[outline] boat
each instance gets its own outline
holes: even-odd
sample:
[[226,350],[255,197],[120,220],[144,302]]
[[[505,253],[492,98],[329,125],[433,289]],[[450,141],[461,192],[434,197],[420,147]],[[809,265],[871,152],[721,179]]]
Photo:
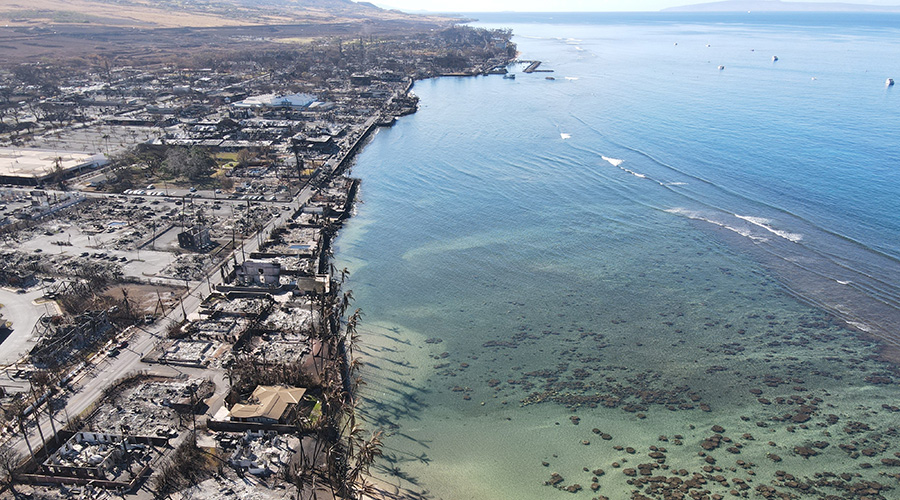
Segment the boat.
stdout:
[[555,77],[549,76],[545,77],[546,80],[555,80]]
[[886,81],[886,86],[888,86],[889,87],[894,85],[894,81],[892,78],[888,78]]
[[779,60],[778,56],[777,55],[773,55],[772,57],[772,61],[774,62]]
[[503,78],[506,79],[515,79],[516,77],[516,75],[511,73],[506,73],[508,74],[504,74]]
[[718,67],[718,71],[719,69],[720,71],[725,69],[725,66],[723,65],[719,65]]

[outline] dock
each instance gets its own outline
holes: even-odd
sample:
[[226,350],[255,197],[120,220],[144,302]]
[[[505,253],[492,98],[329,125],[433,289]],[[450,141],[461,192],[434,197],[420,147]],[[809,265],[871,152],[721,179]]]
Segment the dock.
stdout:
[[523,73],[536,73],[534,72],[543,73],[550,73],[554,71],[552,70],[542,69],[538,69],[542,62],[543,61],[518,61],[524,63],[530,63],[523,71]]
[[533,61],[522,71],[525,73],[532,73],[543,63],[540,61]]

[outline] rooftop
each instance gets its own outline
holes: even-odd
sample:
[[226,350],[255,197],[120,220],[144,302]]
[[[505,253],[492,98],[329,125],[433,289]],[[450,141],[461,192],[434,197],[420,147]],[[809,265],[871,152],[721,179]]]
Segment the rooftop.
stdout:
[[290,405],[299,403],[307,389],[282,386],[257,386],[252,395],[252,399],[258,402],[254,404],[235,404],[229,413],[229,417],[235,419],[266,418],[273,420],[280,420]]
[[0,148],[0,175],[5,176],[40,178],[52,174],[58,161],[60,168],[64,171],[86,166],[103,164],[107,161],[105,156],[99,153],[95,154],[83,152],[79,152],[18,148]]

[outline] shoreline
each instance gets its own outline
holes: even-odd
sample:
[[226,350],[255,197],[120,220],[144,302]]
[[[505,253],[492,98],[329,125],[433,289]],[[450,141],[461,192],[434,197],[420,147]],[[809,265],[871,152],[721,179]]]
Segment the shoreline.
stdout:
[[[341,221],[341,225],[330,237],[325,246],[330,249],[338,236],[344,221],[352,217],[362,180],[349,175],[357,156],[379,128],[391,128],[398,118],[418,112],[418,105],[410,112],[405,112],[398,115],[385,115],[381,113],[371,117],[364,131],[337,163],[330,173],[330,180],[345,174],[354,184],[348,196],[346,217]],[[407,489],[375,476],[370,473],[364,473],[359,480],[364,489],[360,496],[361,500],[422,500],[427,497],[422,493]],[[343,342],[340,355],[345,368],[342,377],[348,385],[349,367],[352,363],[350,351]],[[504,74],[485,70],[477,73],[457,74],[451,75],[443,74],[431,76],[425,79],[451,77],[491,76]],[[410,78],[402,93],[402,97],[408,98],[417,80]],[[502,66],[506,67],[517,62],[518,52],[514,57],[508,58]],[[333,264],[334,257],[332,254],[325,265]],[[340,294],[342,288],[339,284],[333,292]],[[354,400],[357,395],[349,391],[348,396]]]
[[[798,378],[789,378],[785,377],[785,380],[789,380],[791,384],[795,384],[795,387],[801,387],[800,389],[784,387],[779,390],[777,386],[779,382],[774,385],[766,385],[762,379],[756,382],[745,382],[749,384],[755,384],[748,386],[754,390],[764,391],[764,395],[768,397],[768,403],[764,403],[756,398],[756,393],[754,392],[752,399],[746,390],[739,394],[735,391],[733,395],[735,400],[742,401],[747,398],[745,402],[747,407],[752,407],[752,410],[748,410],[748,413],[742,414],[737,413],[744,410],[736,408],[734,412],[723,413],[719,413],[721,407],[717,407],[718,401],[714,400],[712,403],[714,409],[712,414],[708,415],[697,412],[696,416],[690,412],[684,413],[690,418],[695,418],[701,422],[705,422],[713,418],[718,419],[714,422],[710,422],[710,424],[714,423],[717,428],[720,423],[731,432],[727,435],[730,439],[739,440],[740,433],[744,431],[748,433],[752,432],[756,437],[757,442],[743,442],[741,444],[745,447],[743,451],[744,455],[733,456],[725,453],[725,449],[720,450],[715,457],[721,463],[717,466],[712,462],[708,462],[710,468],[719,467],[726,468],[730,464],[734,463],[735,458],[741,458],[748,461],[753,460],[761,463],[761,466],[756,470],[760,471],[760,476],[757,480],[757,484],[766,485],[769,478],[770,469],[777,467],[784,467],[784,470],[792,472],[799,476],[797,472],[801,470],[805,472],[812,472],[814,467],[820,466],[824,468],[815,470],[817,472],[820,470],[849,471],[852,473],[855,467],[855,462],[848,462],[853,465],[841,465],[837,463],[829,461],[821,463],[827,459],[820,457],[818,463],[814,460],[808,460],[805,456],[803,460],[796,460],[800,465],[791,463],[792,459],[796,458],[795,454],[805,453],[809,453],[807,443],[797,442],[801,439],[808,439],[811,441],[817,438],[813,437],[816,430],[816,425],[822,426],[828,422],[823,421],[819,422],[815,421],[829,411],[839,412],[836,410],[825,410],[825,404],[821,407],[822,414],[817,413],[818,409],[810,406],[814,410],[807,414],[803,413],[797,414],[792,413],[786,424],[790,424],[792,430],[786,431],[792,434],[784,434],[785,424],[773,423],[759,416],[764,415],[769,416],[766,412],[766,408],[772,409],[777,407],[776,405],[780,404],[776,398],[780,398],[785,399],[785,395],[790,393],[791,390],[798,391],[795,396],[802,397],[808,396],[799,392],[800,391],[816,391],[816,393],[824,387],[830,390],[834,386],[829,383],[818,380],[814,382],[809,381],[809,387],[803,387],[804,382],[796,380]],[[804,369],[800,367],[800,363],[794,363],[784,359],[792,354],[798,354],[804,361],[802,349],[805,349],[805,344],[794,344],[793,342],[800,342],[800,335],[796,334],[792,340],[788,342],[784,342],[773,334],[770,342],[782,342],[786,346],[777,350],[782,354],[776,355],[772,365],[779,361],[788,365],[792,365],[789,370],[796,370],[796,377],[800,378],[819,379],[819,374],[812,375],[808,367]],[[775,313],[778,317],[769,319],[772,321],[785,319],[788,315],[796,310],[808,308],[819,312],[823,314],[816,314],[816,319],[821,319],[827,322],[827,318],[819,318],[819,316],[833,316],[831,312],[819,305],[802,300],[801,297],[792,296],[783,300],[794,302],[800,307],[791,307],[782,314]],[[712,425],[700,428],[695,432],[687,432],[677,426],[674,425],[669,428],[660,431],[660,435],[664,434],[671,436],[670,432],[683,432],[688,437],[684,440],[685,450],[695,448],[698,442],[705,442],[701,440],[709,435]],[[619,445],[630,444],[636,448],[643,450],[643,448],[638,446],[636,442],[640,443],[644,448],[648,445],[657,446],[663,446],[658,443],[641,443],[638,440],[626,442],[619,441],[620,438],[627,439],[634,439],[631,434],[627,435],[623,431],[622,435],[617,435],[613,438],[617,440],[615,442]],[[577,446],[587,446],[587,442],[581,445],[575,444],[567,444],[566,446],[574,447],[580,450],[588,450],[592,451],[597,448],[605,444],[601,442],[595,436],[591,436],[589,433],[585,432],[584,441],[592,440],[591,444],[592,448],[580,448]],[[778,442],[778,446],[772,445],[772,451],[769,452],[765,451],[749,451],[762,449],[762,445],[758,444],[760,440],[764,446],[768,437],[760,437],[767,436],[770,432],[774,433],[777,427],[779,433],[777,437],[772,437],[772,442]],[[772,283],[768,286],[773,289],[776,282],[780,287],[785,293],[789,290],[780,279],[775,271],[768,269],[768,277]],[[843,444],[847,441],[841,441],[844,437],[840,434],[841,430],[838,428],[828,429],[834,433],[835,437],[820,441],[813,441],[817,443],[829,442],[833,445],[837,445],[839,443]],[[558,462],[548,459],[547,462],[553,462],[554,469],[545,469],[549,475],[550,470],[560,470],[567,480],[572,480],[580,468],[579,466],[577,469],[570,467],[568,475],[565,470],[556,469]],[[743,255],[748,261],[752,261],[758,264],[758,269],[767,269],[760,260],[744,252],[734,251],[736,247],[732,245],[728,245],[736,255]],[[401,493],[398,490],[397,485],[393,484],[389,481],[382,481],[385,494],[392,495],[397,495]],[[760,378],[769,371],[774,372],[782,368],[757,367],[743,373],[747,374],[751,373],[760,375]],[[436,381],[433,385],[429,380],[428,385],[435,387],[439,386],[446,382],[448,384],[459,383],[461,387],[463,384],[456,380],[444,379],[437,381],[437,377],[435,377]],[[762,353],[767,350],[765,344],[761,344],[754,340],[749,341],[755,343],[753,350],[756,354],[760,354],[762,359]],[[549,488],[542,490],[535,481],[534,484],[529,483],[530,487],[539,493],[543,493],[548,496],[554,494]],[[434,425],[421,424],[416,426],[418,431],[423,432],[429,431],[434,433],[436,428]],[[616,481],[621,480],[622,471],[611,471],[607,468],[607,477],[600,480],[605,482],[611,475],[615,476]],[[674,448],[675,444],[671,444],[665,445],[673,447],[669,449],[672,453],[670,460],[673,462],[682,457],[676,455],[678,448]],[[632,415],[619,414],[614,416],[614,418],[620,418],[624,421],[632,422],[635,417]],[[537,479],[538,476],[532,476],[531,471],[526,469],[522,471],[522,475],[526,480]],[[476,404],[480,398],[477,395],[473,395],[472,399],[475,403],[461,403],[457,397],[456,403],[461,405],[468,404]],[[846,424],[847,420],[854,417],[852,414],[848,415],[841,413],[842,425]],[[405,430],[409,426],[411,427],[409,420],[405,419],[401,420],[397,422],[401,422],[405,432],[410,432]],[[769,427],[765,429],[757,429],[753,427],[754,423],[753,420],[757,420],[764,425],[759,425],[760,428]],[[840,406],[842,410],[847,407],[836,398],[831,401]],[[742,423],[746,414],[751,420],[749,425],[738,422],[739,417]],[[412,470],[421,472],[424,468],[420,465],[415,468],[406,469],[404,465],[404,471]],[[441,349],[445,348],[454,355],[458,354],[452,348],[444,344]],[[647,418],[647,424],[650,424],[656,416],[651,413]],[[690,463],[683,466],[689,471],[693,467],[697,467],[696,464]],[[853,341],[852,345],[855,351],[858,346],[863,343],[868,343]],[[743,338],[749,339],[755,332],[750,328],[748,328],[748,336]],[[424,368],[429,368],[431,363],[426,358],[423,365]],[[796,405],[794,408],[784,407],[783,415],[796,408]],[[808,419],[811,414],[813,421],[808,424],[803,424],[804,419]],[[439,456],[431,465],[438,470],[441,466],[435,466],[440,458]],[[800,328],[818,328],[815,326],[801,324]],[[447,498],[453,497],[453,493],[447,488],[446,493]],[[780,463],[784,456],[784,465],[775,465],[776,459]],[[847,324],[843,326],[847,328],[846,333],[850,333],[851,325]],[[795,332],[789,331],[783,331],[782,335],[794,334]],[[832,446],[827,453],[833,453],[837,446]],[[413,348],[419,345],[414,341],[410,351],[414,353]],[[379,363],[375,362],[381,367],[390,366],[383,362]],[[693,369],[690,365],[684,365],[685,371]],[[582,422],[581,426],[578,430],[583,430],[587,422]],[[624,466],[634,473],[633,465],[629,466]],[[758,326],[765,327],[765,321],[760,321]],[[472,387],[475,387],[476,394],[478,394],[479,388],[472,383]],[[598,424],[598,428],[603,428],[604,432],[610,430],[604,427]],[[709,347],[717,348],[718,344],[712,343]],[[765,459],[768,455],[768,452],[772,454],[773,458]],[[784,375],[784,371],[775,372],[780,376]],[[484,355],[478,353],[479,356],[490,358],[490,355]],[[804,434],[805,432],[808,437],[804,438],[797,437]],[[582,412],[590,414],[590,410],[583,409]],[[580,465],[592,466],[592,464],[586,462]],[[425,474],[420,474],[416,477],[425,478]],[[506,378],[503,376],[496,376],[498,380]],[[741,326],[736,322],[735,331]],[[440,350],[428,351],[435,353],[440,353]],[[610,452],[610,461],[615,452]],[[876,458],[874,467],[879,467]],[[787,330],[787,327],[774,327],[773,329],[783,328]],[[665,427],[665,423],[660,423],[659,427]],[[864,462],[863,458],[859,463],[867,464],[869,462]],[[776,484],[781,489],[784,485],[782,484]],[[596,327],[602,330],[604,327],[599,325]],[[769,362],[769,358],[765,358],[763,362]],[[467,360],[464,360],[477,366],[478,363],[473,363]],[[722,379],[731,382],[731,379],[724,379],[724,373]],[[628,317],[628,321],[632,321],[634,318]],[[488,377],[482,377],[482,383]],[[569,423],[563,420],[563,426]],[[590,424],[587,424],[587,430],[590,430]],[[458,373],[453,376],[459,375],[463,377],[462,373]],[[712,457],[712,452],[705,455]],[[460,492],[467,489],[460,487]],[[416,382],[416,384],[426,384],[423,382]],[[622,456],[630,459],[632,458],[622,454]],[[729,363],[723,363],[721,364],[731,366]],[[441,391],[442,389],[436,388],[435,391]],[[707,435],[700,436],[704,431]],[[853,331],[858,333],[858,329],[853,329]],[[794,346],[797,346],[796,352],[794,352]],[[583,481],[580,481],[580,484],[587,484]],[[689,461],[688,460],[685,454],[685,462]],[[753,385],[760,385],[759,389]],[[832,396],[826,392],[825,396]],[[449,397],[445,401],[452,401]],[[728,452],[736,454],[737,452],[730,451]],[[827,452],[818,452],[824,455]],[[429,485],[435,484],[432,480]],[[794,426],[793,423],[798,423],[799,425]],[[715,343],[715,338],[710,341]],[[429,455],[434,455],[434,453],[429,452]],[[704,231],[708,233],[712,233],[712,231]],[[673,321],[678,322],[679,321],[671,318]],[[703,325],[702,321],[697,325]],[[859,340],[865,340],[861,336]],[[543,469],[535,467],[539,471]],[[653,439],[657,438],[654,433]],[[722,241],[722,239],[717,238],[718,241]],[[815,340],[808,340],[811,342],[815,342]],[[416,498],[414,496],[405,498]],[[422,346],[427,349],[429,346]],[[469,351],[465,354],[472,354]],[[740,339],[740,337],[735,337],[735,339]],[[503,352],[503,348],[498,350]],[[474,383],[478,383],[477,378]],[[502,387],[503,382],[499,382]],[[731,423],[729,419],[735,421]],[[653,453],[658,453],[654,449]],[[743,474],[739,470],[738,474]],[[841,396],[845,393],[840,392]],[[581,415],[583,419],[586,416]],[[702,465],[703,468],[708,465]],[[543,475],[542,479],[547,477]],[[463,444],[460,448],[465,447]],[[787,324],[787,320],[783,323]],[[869,367],[874,365],[866,365]],[[743,385],[739,386],[743,389]],[[636,417],[641,419],[644,417]],[[712,431],[717,433],[720,431]],[[746,440],[751,441],[752,438]],[[677,444],[682,446],[682,443]],[[434,446],[435,450],[438,447]],[[411,493],[406,491],[406,494]],[[838,332],[840,330],[833,330]],[[807,341],[805,338],[803,342]],[[720,349],[726,347],[722,346]],[[806,394],[813,394],[811,392]],[[766,405],[762,407],[759,405]],[[642,458],[646,461],[648,459]],[[698,459],[692,458],[696,461]],[[724,339],[722,342],[726,342]],[[873,409],[877,410],[877,407]],[[680,419],[683,417],[677,417]],[[420,433],[419,435],[425,435]],[[800,451],[797,451],[798,447]],[[703,453],[707,453],[705,450]],[[839,453],[836,455],[842,455]],[[391,498],[389,495],[387,498]],[[740,354],[738,357],[741,358]],[[726,462],[729,458],[731,459]],[[829,407],[831,407],[829,402]],[[570,466],[571,464],[566,464]],[[725,474],[730,474],[726,472]]]
[[[320,393],[312,395],[311,416],[316,404],[320,404],[320,416],[306,421],[296,410],[278,415],[277,421],[288,420],[298,425],[297,432],[305,436],[310,434],[300,425],[313,422],[318,443],[329,446],[327,458],[330,462],[325,470],[317,463],[303,465],[302,473],[324,473],[333,489],[344,489],[355,476],[332,465],[348,458],[354,460],[362,455],[348,445],[344,450],[334,451],[331,446],[345,441],[344,419],[351,420],[357,415],[345,409],[344,405],[354,391],[351,364],[352,341],[350,324],[354,320],[345,318],[346,308],[351,300],[349,291],[342,293],[337,271],[328,269],[333,260],[328,247],[340,229],[343,220],[351,216],[359,181],[348,175],[358,153],[362,150],[379,127],[393,124],[397,117],[415,113],[418,100],[410,93],[415,81],[438,76],[443,68],[453,68],[457,64],[478,69],[478,75],[499,64],[508,65],[511,42],[508,34],[479,29],[459,28],[451,34],[461,37],[451,43],[455,58],[447,58],[446,65],[432,63],[422,64],[417,58],[409,57],[397,65],[391,43],[404,47],[415,42],[415,50],[424,50],[433,44],[444,43],[439,33],[435,35],[423,34],[422,40],[399,36],[378,45],[375,54],[369,53],[367,60],[357,63],[365,69],[348,77],[345,81],[325,80],[324,75],[313,89],[320,96],[329,95],[333,101],[320,101],[321,107],[332,114],[322,115],[308,103],[288,110],[283,104],[268,104],[273,110],[256,113],[232,106],[237,100],[236,93],[216,101],[217,108],[210,107],[197,110],[190,107],[198,98],[206,98],[215,92],[204,87],[201,91],[189,86],[181,86],[182,92],[171,91],[177,97],[169,97],[167,85],[161,85],[156,93],[145,96],[147,104],[136,111],[149,113],[156,110],[155,98],[170,103],[165,110],[179,113],[184,108],[198,113],[213,110],[230,118],[217,121],[213,131],[195,130],[191,122],[176,120],[172,128],[184,133],[170,143],[162,132],[152,153],[166,153],[194,146],[215,169],[229,169],[229,177],[210,174],[210,181],[197,187],[191,174],[173,170],[148,171],[134,179],[129,175],[141,166],[129,156],[123,156],[114,179],[104,178],[103,182],[89,187],[103,186],[103,192],[96,196],[117,200],[116,209],[121,209],[119,199],[140,204],[150,200],[149,205],[180,206],[183,219],[190,197],[190,207],[193,213],[196,196],[198,205],[213,204],[212,210],[221,210],[218,199],[228,200],[223,204],[232,206],[231,214],[235,222],[231,226],[231,246],[221,245],[230,250],[223,260],[188,270],[204,273],[184,279],[185,292],[180,297],[180,309],[174,301],[167,309],[157,289],[156,295],[162,310],[152,316],[154,326],[138,330],[129,328],[109,340],[103,337],[98,364],[106,362],[94,375],[79,380],[75,393],[83,392],[83,397],[67,399],[65,408],[68,413],[82,416],[88,408],[92,419],[102,407],[104,412],[112,400],[107,391],[109,378],[100,377],[109,372],[126,370],[135,366],[143,367],[149,363],[168,364],[196,368],[198,372],[218,374],[235,366],[231,361],[242,355],[249,361],[229,372],[227,385],[219,376],[219,387],[228,387],[228,397],[236,400],[225,403],[220,396],[215,403],[224,407],[252,397],[248,389],[276,383],[307,387]],[[280,280],[291,273],[304,278],[288,283],[296,287],[284,302],[279,300],[278,311],[295,319],[306,316],[289,314],[309,305],[309,315],[317,324],[294,323],[279,316],[273,317],[267,327],[274,334],[288,334],[282,344],[292,344],[276,355],[293,356],[299,342],[289,335],[301,330],[309,333],[303,342],[309,342],[308,359],[312,361],[312,368],[300,365],[296,369],[287,358],[269,357],[263,348],[243,341],[254,336],[263,337],[267,335],[247,328],[232,337],[231,330],[218,329],[228,333],[207,335],[195,322],[219,321],[213,315],[228,309],[213,310],[212,305],[239,299],[242,293],[264,296],[271,292],[280,295],[287,289]],[[208,82],[230,81],[244,77],[241,92],[251,95],[266,90],[266,83],[260,84],[247,73],[219,71],[224,68],[207,68],[199,66],[197,70],[185,70],[191,77]],[[248,164],[254,161],[270,170],[247,172],[238,169],[239,164],[227,163],[227,153],[217,157],[200,146],[223,149],[244,147],[237,152],[249,152]],[[48,130],[59,128],[67,130],[70,125],[59,125],[49,120],[27,129],[27,135],[15,130],[9,133],[9,140],[40,143]],[[144,353],[151,349],[179,351],[186,346],[198,348],[198,354],[187,348],[184,354],[161,360],[160,356],[152,360]],[[41,445],[37,450],[44,450],[47,424],[54,425],[53,413],[48,410],[49,421],[38,421],[37,412],[33,412]],[[185,73],[169,72],[168,67],[147,69],[164,82],[179,81]],[[344,46],[329,40],[329,46],[338,48],[328,56],[335,60],[356,58],[356,54]],[[94,75],[84,75],[84,93],[89,95],[76,105],[92,109],[95,102],[90,85]],[[43,465],[31,450],[32,431],[23,431],[25,440],[19,447],[27,446],[31,460],[28,473],[34,465],[39,471]],[[112,69],[124,75],[116,83],[144,77],[134,75],[138,70],[129,67]],[[277,259],[285,255],[298,260],[287,262],[294,266],[281,275],[281,262],[259,262],[268,259]],[[270,305],[240,312],[257,319],[270,312]],[[216,231],[229,220],[223,216],[210,217],[208,230]],[[277,374],[272,370],[257,370],[258,366],[270,362],[292,370]],[[395,65],[391,71],[380,68],[381,59],[372,60],[379,54],[389,58]],[[51,259],[44,246],[36,249],[34,260]],[[104,216],[114,216],[112,210],[101,214],[88,213],[83,217],[103,221]],[[293,62],[280,58],[269,63],[274,68],[279,69]],[[296,58],[315,57],[315,48],[304,51],[298,50]],[[212,243],[183,242],[180,233],[178,241],[181,246],[211,246]],[[317,360],[331,366],[326,376],[320,376]],[[225,127],[247,135],[248,139],[235,139],[232,134],[226,134]],[[106,258],[107,254],[84,252],[79,258]],[[256,265],[265,279],[248,278],[248,272],[255,272]],[[35,232],[33,238],[52,238],[55,233],[48,231],[42,234]],[[230,320],[231,310],[222,313],[227,317],[222,321],[237,324],[243,319]],[[81,87],[66,88],[60,94],[83,92]],[[282,163],[269,146],[277,143],[278,154],[284,154]],[[256,178],[265,175],[277,181],[257,183]],[[311,82],[294,83],[303,88],[314,85],[315,80],[310,77]],[[123,99],[109,105],[122,107],[131,105]],[[76,256],[82,249],[77,240],[71,253]],[[244,62],[239,56],[230,61],[237,68]],[[273,115],[283,118],[287,125],[279,122],[273,127]],[[110,246],[121,244],[111,236],[105,243]],[[290,187],[288,196],[266,193],[282,193],[284,185]],[[241,242],[236,243],[235,228],[240,228]],[[244,466],[241,461],[231,464],[240,472]],[[102,388],[100,396],[84,389]],[[154,185],[163,183],[165,193],[155,190]],[[129,155],[133,154],[124,141],[120,145]],[[207,133],[214,135],[214,140],[198,136]],[[142,324],[152,322],[144,316],[139,316]],[[319,320],[315,320],[315,306],[319,306]],[[170,342],[155,342],[163,338],[175,338]],[[266,338],[265,343],[277,344],[277,340]],[[244,208],[243,200],[247,200],[245,217],[241,215]],[[165,211],[148,208],[154,215]],[[309,118],[318,118],[326,121],[313,123]],[[129,297],[122,289],[127,309]],[[77,76],[67,71],[66,76],[73,80]],[[483,40],[491,42],[485,52]],[[222,230],[223,238],[227,243],[227,230]],[[150,275],[141,267],[141,277]],[[126,252],[134,248],[120,249],[117,245],[116,250]],[[239,373],[239,379],[231,378],[232,373]],[[313,94],[301,94],[305,97],[316,98]],[[290,164],[291,152],[296,163]],[[261,151],[251,151],[258,144]],[[147,189],[133,189],[147,184]],[[67,254],[72,244],[64,246]],[[208,416],[218,415],[219,411],[211,412]],[[245,181],[239,187],[237,178]],[[241,209],[236,217],[234,207]],[[122,256],[121,262],[132,262]],[[251,58],[250,52],[240,56]],[[63,63],[59,63],[59,68],[67,68]],[[63,141],[58,134],[54,140]],[[215,295],[214,288],[223,295]],[[169,129],[166,134],[177,134]],[[293,226],[302,226],[294,232]],[[153,267],[150,271],[162,273]],[[233,298],[228,292],[237,292]],[[347,329],[341,320],[347,320]],[[236,358],[224,359],[231,354]],[[272,203],[253,203],[251,208],[251,201]],[[204,312],[205,305],[212,308]],[[203,83],[212,89],[213,84]],[[283,185],[279,179],[287,179]],[[313,72],[314,77],[323,75]],[[258,426],[247,425],[255,430]],[[390,492],[385,484],[384,491]]]

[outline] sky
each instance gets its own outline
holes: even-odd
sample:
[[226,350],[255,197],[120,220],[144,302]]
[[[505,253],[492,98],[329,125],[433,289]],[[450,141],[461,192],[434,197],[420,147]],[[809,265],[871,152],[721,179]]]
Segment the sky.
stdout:
[[[488,12],[499,11],[544,12],[632,11],[657,11],[664,8],[699,3],[706,3],[713,0],[368,0],[380,7],[396,9],[408,12]],[[824,3],[850,3],[876,5],[898,5],[898,0],[789,0],[793,1],[812,1]]]

